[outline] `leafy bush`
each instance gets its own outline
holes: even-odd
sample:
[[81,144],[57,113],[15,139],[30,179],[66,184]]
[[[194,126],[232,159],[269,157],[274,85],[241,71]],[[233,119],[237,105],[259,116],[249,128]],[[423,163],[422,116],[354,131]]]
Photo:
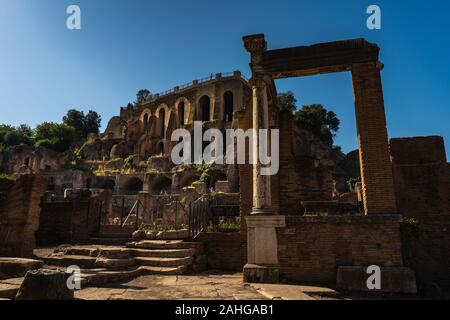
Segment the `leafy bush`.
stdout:
[[361,178],[352,178],[347,181],[347,186],[350,192],[354,192],[355,191],[355,187],[356,183],[361,182]]
[[30,145],[33,143],[33,130],[27,125],[23,124],[17,127],[13,127],[8,125],[0,125],[0,143],[6,147],[15,146],[23,144]]
[[72,127],[64,124],[60,124],[48,122],[44,122],[36,127],[35,132],[35,146],[39,147],[43,147],[59,152],[63,152],[69,149],[75,138],[75,129]]
[[131,167],[133,163],[134,157],[134,155],[130,155],[124,159],[124,165],[127,167]]
[[15,180],[14,176],[9,174],[0,173],[0,180],[4,179],[11,180]]
[[208,226],[207,230],[211,232],[230,233],[236,232],[240,232],[241,226],[241,222],[240,217],[235,217],[237,218],[227,218],[220,221],[218,225],[214,226],[212,223]]

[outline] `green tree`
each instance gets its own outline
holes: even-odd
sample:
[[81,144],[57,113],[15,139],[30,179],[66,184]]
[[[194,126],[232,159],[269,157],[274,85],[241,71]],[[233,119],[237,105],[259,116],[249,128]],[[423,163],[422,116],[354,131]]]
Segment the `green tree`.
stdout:
[[90,133],[99,133],[99,131],[101,124],[101,117],[97,112],[90,110],[86,116],[85,119],[85,128],[86,136]]
[[340,121],[335,113],[331,111],[327,111],[322,105],[318,104],[304,106],[298,111],[294,114],[294,120],[295,124],[302,128],[311,132],[327,145],[332,146],[334,138],[338,130],[340,125]]
[[5,138],[6,134],[14,130],[13,126],[2,124],[0,126],[0,144],[5,144]]
[[35,145],[38,147],[43,147],[59,152],[63,152],[69,149],[74,141],[76,134],[76,130],[72,127],[65,124],[61,124],[49,122],[44,122],[36,127],[35,132]]
[[154,95],[147,89],[142,89],[138,91],[136,95],[136,100],[134,104],[135,107],[137,107],[145,101],[151,98]]
[[277,106],[280,111],[288,111],[292,113],[297,109],[297,104],[296,106],[297,101],[292,91],[289,91],[285,93],[279,93],[277,97]]
[[6,146],[16,146],[22,144],[28,145],[32,144],[33,138],[33,132],[31,128],[27,125],[22,124],[17,127],[14,127],[6,125],[0,125],[0,143]]
[[86,116],[83,111],[81,111],[74,109],[70,109],[67,113],[63,118],[63,123],[74,128],[75,130],[77,140],[82,140],[86,139],[89,133],[99,133],[99,129],[101,125],[101,117],[97,112],[90,110]]
[[80,140],[84,138],[86,138],[85,121],[85,116],[83,111],[81,111],[74,109],[70,109],[67,113],[63,118],[63,123],[74,128],[76,134],[76,138]]

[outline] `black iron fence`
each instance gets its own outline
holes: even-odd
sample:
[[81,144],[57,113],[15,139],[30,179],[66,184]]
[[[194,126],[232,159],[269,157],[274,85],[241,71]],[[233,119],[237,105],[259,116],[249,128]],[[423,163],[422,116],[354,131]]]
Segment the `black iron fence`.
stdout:
[[189,231],[192,239],[196,238],[200,233],[205,231],[214,232],[233,232],[240,229],[240,208],[239,203],[229,199],[228,200],[220,197],[208,195],[204,195],[189,205]]
[[205,195],[193,202],[189,206],[189,232],[191,239],[196,238],[202,231],[206,231],[212,219],[211,211],[210,202],[209,196]]

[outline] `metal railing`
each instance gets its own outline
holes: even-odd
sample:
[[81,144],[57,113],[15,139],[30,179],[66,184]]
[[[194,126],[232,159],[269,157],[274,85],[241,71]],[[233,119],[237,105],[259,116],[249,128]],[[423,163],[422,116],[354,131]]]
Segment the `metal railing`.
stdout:
[[139,228],[140,209],[142,209],[142,212],[148,214],[145,207],[139,199],[137,200],[136,200],[133,206],[128,214],[125,219],[124,221],[122,215],[121,220],[121,228],[124,228],[130,220],[131,222],[134,217],[134,219],[133,224],[136,230]]
[[[192,87],[196,85],[205,83],[207,82],[216,80],[222,78],[226,78],[233,77],[235,76],[235,72],[227,72],[225,73],[220,73],[216,75],[210,74],[212,75],[199,79],[195,80],[191,82],[180,85],[168,90],[153,95],[146,101],[150,101],[157,98],[161,98],[162,97],[184,89]],[[248,81],[248,79],[245,75],[241,74],[240,73],[240,77],[246,81]],[[217,77],[217,75],[220,75],[220,78]]]
[[210,201],[209,196],[203,195],[202,197],[193,202],[189,206],[189,233],[191,239],[195,239],[201,232],[206,231],[209,225],[212,218],[211,214]]

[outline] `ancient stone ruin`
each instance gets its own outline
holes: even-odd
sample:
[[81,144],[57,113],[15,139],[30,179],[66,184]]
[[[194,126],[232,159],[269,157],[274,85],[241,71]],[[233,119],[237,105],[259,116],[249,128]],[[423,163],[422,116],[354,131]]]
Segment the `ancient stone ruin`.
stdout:
[[[450,172],[442,137],[420,137],[388,140],[381,77],[383,65],[379,59],[380,47],[363,39],[341,41],[281,49],[269,50],[264,34],[243,37],[245,49],[250,53],[252,77],[248,79],[239,72],[212,75],[152,96],[137,107],[120,108],[120,114],[110,120],[104,133],[90,136],[81,147],[60,154],[41,148],[21,146],[0,156],[0,166],[5,173],[16,175],[17,180],[0,180],[0,257],[32,257],[36,244],[56,248],[38,256],[48,267],[81,266],[83,286],[93,286],[150,274],[182,274],[214,269],[243,272],[243,281],[272,283],[284,281],[331,283],[344,290],[367,290],[361,282],[367,266],[379,266],[387,282],[386,292],[415,294],[417,290],[416,280],[446,285],[450,282],[448,253],[450,216]],[[279,110],[276,105],[277,91],[275,79],[306,76],[332,72],[351,72],[355,99],[355,109],[359,151],[347,156],[323,144],[309,132],[296,127],[289,112]],[[261,175],[261,164],[207,164],[175,165],[171,160],[171,153],[177,142],[171,141],[173,131],[182,127],[193,133],[195,120],[202,122],[202,132],[208,129],[280,129],[280,171],[274,176]],[[407,237],[408,218],[419,220],[426,238]],[[351,192],[342,191],[342,180],[358,170],[362,179]],[[257,138],[246,143],[246,150],[261,148]]]

